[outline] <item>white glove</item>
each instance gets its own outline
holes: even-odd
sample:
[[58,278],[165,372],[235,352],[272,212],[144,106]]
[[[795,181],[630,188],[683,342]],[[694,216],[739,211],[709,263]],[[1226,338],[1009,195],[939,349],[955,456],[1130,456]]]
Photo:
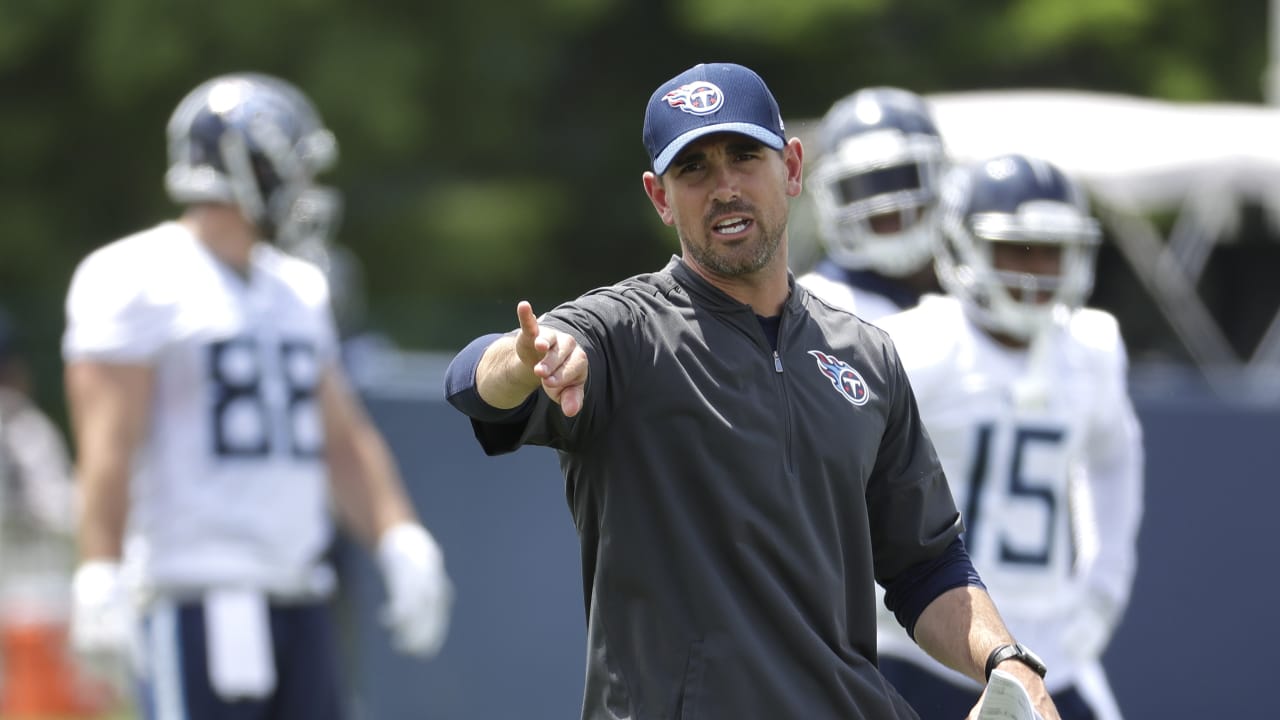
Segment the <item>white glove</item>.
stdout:
[[1085,594],[1079,606],[1064,627],[1063,636],[1063,645],[1069,655],[1078,662],[1088,662],[1100,659],[1112,635],[1118,618],[1115,604],[1101,593],[1090,592]]
[[120,683],[127,672],[127,662],[132,651],[135,614],[126,585],[122,579],[120,566],[116,561],[87,561],[78,567],[72,579],[72,612],[69,633],[72,649],[91,672],[105,679]]
[[383,532],[377,547],[377,559],[387,587],[388,601],[382,612],[384,624],[390,628],[396,650],[429,658],[439,652],[447,634],[453,597],[453,587],[445,571],[443,555],[438,545],[425,527],[416,523],[400,523]]

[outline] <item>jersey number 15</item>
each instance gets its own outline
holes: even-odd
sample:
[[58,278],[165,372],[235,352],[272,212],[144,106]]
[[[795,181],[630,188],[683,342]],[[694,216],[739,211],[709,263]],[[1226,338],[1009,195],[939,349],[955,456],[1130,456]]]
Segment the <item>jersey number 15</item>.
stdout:
[[1063,441],[1064,431],[1057,429],[1019,427],[1015,429],[1012,447],[1012,454],[1006,478],[992,477],[996,472],[990,461],[994,427],[993,423],[983,423],[978,429],[973,462],[970,469],[968,495],[965,520],[966,529],[965,542],[972,555],[978,524],[987,519],[983,516],[981,503],[988,480],[999,484],[991,489],[1007,494],[1006,502],[1017,502],[1043,506],[1041,514],[1046,520],[1041,538],[1019,538],[1021,547],[1014,547],[1002,536],[998,553],[999,562],[1022,565],[1048,565],[1053,548],[1054,533],[1053,529],[1058,509],[1058,498],[1047,479],[1039,481],[1026,475],[1024,464],[1028,449],[1038,445],[1056,451]]

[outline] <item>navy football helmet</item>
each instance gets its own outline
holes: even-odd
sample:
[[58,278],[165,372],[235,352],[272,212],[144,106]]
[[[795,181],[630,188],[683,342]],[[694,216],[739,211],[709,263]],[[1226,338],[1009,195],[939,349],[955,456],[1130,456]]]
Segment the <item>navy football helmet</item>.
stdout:
[[829,255],[835,262],[849,269],[869,269],[884,275],[899,277],[908,275],[925,266],[931,258],[936,225],[938,186],[947,161],[945,147],[924,99],[909,91],[890,87],[864,88],[838,101],[822,119],[818,137],[820,157],[813,177],[820,230]]
[[168,124],[169,167],[165,177],[166,190],[174,201],[185,204],[208,202],[235,204],[265,237],[288,249],[310,238],[329,235],[336,220],[341,198],[335,190],[317,185],[314,176],[334,165],[337,155],[336,139],[323,125],[314,106],[300,90],[284,80],[263,74],[243,73],[218,76],[199,85],[180,102]]
[[[1101,238],[1100,224],[1091,215],[1085,193],[1054,164],[1013,153],[954,170],[945,178],[941,204],[941,223],[935,267],[940,284],[949,293],[959,298],[975,321],[991,330],[1029,341],[1040,329],[1084,304],[1093,286],[1095,254]],[[1059,275],[1054,276],[1002,269],[993,262],[994,246],[1004,243],[1019,245],[1052,245],[1060,247]]]

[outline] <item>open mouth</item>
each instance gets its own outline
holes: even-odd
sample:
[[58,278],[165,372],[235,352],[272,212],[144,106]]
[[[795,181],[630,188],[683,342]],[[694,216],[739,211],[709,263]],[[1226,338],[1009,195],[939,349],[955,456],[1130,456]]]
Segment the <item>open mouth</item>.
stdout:
[[747,231],[755,223],[752,219],[742,216],[730,216],[719,220],[712,225],[712,231],[718,235],[727,236],[738,235]]

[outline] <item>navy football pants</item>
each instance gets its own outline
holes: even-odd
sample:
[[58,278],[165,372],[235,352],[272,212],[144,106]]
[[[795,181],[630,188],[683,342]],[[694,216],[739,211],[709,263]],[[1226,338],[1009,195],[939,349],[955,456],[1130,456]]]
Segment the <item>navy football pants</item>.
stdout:
[[156,603],[143,619],[143,657],[139,683],[139,711],[146,720],[340,720],[344,715],[336,674],[337,659],[332,623],[327,605],[321,603],[270,605],[269,616],[277,679],[274,693],[265,699],[227,701],[217,696],[209,680],[204,605],[198,601],[178,603]]

